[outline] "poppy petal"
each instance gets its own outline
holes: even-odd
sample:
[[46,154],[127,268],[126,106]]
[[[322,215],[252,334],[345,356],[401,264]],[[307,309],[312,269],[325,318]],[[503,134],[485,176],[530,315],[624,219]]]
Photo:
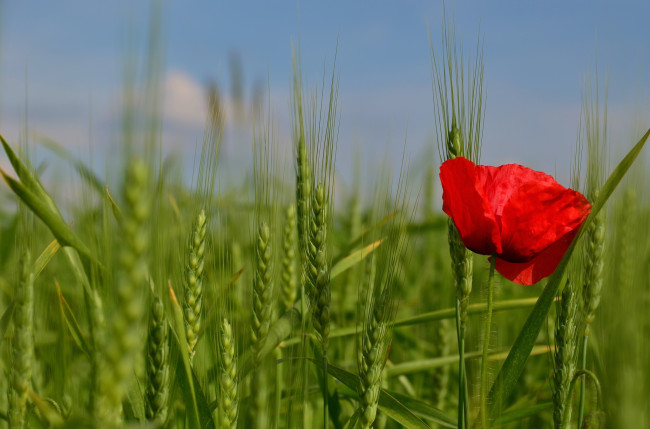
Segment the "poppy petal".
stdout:
[[575,230],[571,231],[535,256],[534,258],[526,262],[510,262],[498,257],[494,268],[504,277],[515,283],[522,285],[532,285],[549,276],[554,272],[578,231],[578,227]]
[[443,163],[440,168],[440,175],[443,191],[443,210],[453,220],[466,247],[479,254],[488,254],[501,253],[501,238],[499,228],[491,207],[486,197],[482,186],[477,177],[477,169],[474,163],[462,157],[457,157]]
[[587,200],[578,192],[565,188],[554,180],[550,183],[546,181],[537,182],[531,181],[520,186],[510,197],[503,209],[501,220],[501,231],[504,252],[499,257],[511,262],[523,262],[528,261],[570,232],[578,228],[590,212],[591,206]]
[[552,177],[542,172],[536,171],[518,164],[508,164],[497,167],[477,165],[477,176],[483,187],[487,198],[491,206],[498,224],[501,228],[501,219],[504,208],[512,195],[518,191],[520,187],[529,182],[543,183],[550,185],[556,182]]

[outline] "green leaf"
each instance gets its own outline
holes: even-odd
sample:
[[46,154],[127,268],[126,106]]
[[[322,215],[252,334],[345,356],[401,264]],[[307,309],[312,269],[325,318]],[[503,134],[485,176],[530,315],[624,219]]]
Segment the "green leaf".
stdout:
[[361,249],[355,251],[335,264],[330,271],[330,280],[336,277],[356,264],[362,261],[366,257],[371,254],[374,250],[380,246],[384,239],[380,239],[369,245]]
[[40,196],[29,190],[24,184],[13,179],[0,169],[0,173],[8,185],[16,194],[46,225],[61,245],[73,247],[83,256],[88,260],[95,262],[98,266],[100,265],[92,256],[87,247],[65,223],[59,213],[52,211]]
[[[271,353],[278,345],[292,334],[300,325],[301,318],[299,309],[295,307],[290,309],[271,325],[266,339],[259,352],[259,358],[262,359]],[[243,363],[240,370],[240,377],[245,377],[253,368],[253,359],[248,350],[241,360]],[[300,305],[299,301],[296,305]]]
[[90,348],[86,342],[78,323],[69,305],[63,295],[60,286],[58,282],[56,282],[56,288],[60,306],[61,313],[70,332],[73,339],[79,348],[90,358],[92,355]]
[[[392,377],[421,372],[453,364],[458,363],[459,357],[458,353],[453,355],[443,356],[434,358],[424,359],[420,359],[392,365],[386,369],[386,377]],[[491,351],[488,355],[488,360],[502,360],[506,358],[508,349]],[[551,349],[546,345],[537,345],[531,350],[531,355],[539,355],[548,353]],[[482,351],[464,352],[464,359],[467,360],[477,358],[482,356]]]
[[[430,428],[430,426],[422,420],[411,410],[391,394],[382,389],[380,393],[378,408],[389,417],[407,428]],[[445,422],[442,422],[437,419],[431,419],[437,423],[443,424]]]
[[399,212],[395,211],[386,216],[375,224],[370,226],[363,231],[356,237],[345,246],[337,256],[333,259],[332,264],[334,266],[347,254],[357,247],[363,243],[365,237],[367,237],[369,233],[376,229],[378,229],[395,217]]
[[45,420],[49,425],[56,427],[60,426],[64,424],[64,419],[50,403],[42,398],[40,396],[30,389],[28,393],[33,402],[39,410],[40,414]]
[[360,410],[358,407],[349,419],[344,428],[347,429],[353,429],[357,427],[358,420],[360,416]]
[[[204,323],[202,323],[200,328],[197,334],[199,341],[205,333],[206,327],[213,326],[218,315],[218,306],[207,306],[203,308],[205,316],[204,317]],[[236,272],[234,276],[230,279],[229,283],[218,293],[227,294],[230,289],[234,287],[244,270],[244,266]]]
[[[425,323],[445,319],[453,319],[456,314],[456,308],[447,308],[417,315],[395,321],[394,326],[406,326]],[[537,298],[526,298],[522,299],[515,299],[499,301],[493,304],[493,312],[510,310],[515,309],[527,308],[535,305]],[[468,306],[467,311],[469,315],[485,313],[487,307],[486,303],[476,303]]]
[[593,203],[591,212],[554,272],[550,277],[536,304],[521,330],[507,358],[496,377],[489,396],[489,420],[494,420],[498,415],[500,408],[509,397],[524,369],[527,359],[531,352],[540,331],[546,321],[547,315],[556,295],[562,290],[565,270],[578,241],[588,226],[598,214],[639,154],[650,135],[650,128],[613,171],[599,193],[597,200]]
[[547,403],[537,404],[532,406],[528,406],[523,408],[519,408],[515,409],[505,412],[496,419],[493,423],[493,425],[504,425],[519,421],[536,415],[544,411],[552,409],[554,403],[550,402],[545,402]]
[[43,270],[53,258],[60,248],[60,245],[57,240],[53,240],[43,251],[39,256],[34,263],[33,267],[33,271],[36,278],[40,275]]
[[21,182],[31,191],[37,195],[42,199],[46,206],[50,207],[54,206],[54,202],[38,180],[33,175],[27,166],[23,163],[3,137],[0,134],[0,141],[6,153],[13,168]]
[[56,141],[46,136],[39,134],[37,137],[41,142],[45,146],[54,152],[58,156],[72,164],[79,174],[81,178],[91,185],[99,194],[100,196],[104,196],[105,184],[95,175],[96,174],[82,162],[74,157],[72,154]]
[[[430,428],[430,426],[422,420],[400,400],[404,398],[382,389],[379,398],[379,409],[390,418],[407,428]],[[328,373],[352,390],[356,392],[360,391],[360,384],[358,376],[334,365],[328,363]],[[446,426],[449,422],[454,420],[446,416],[443,420],[432,415],[435,413],[429,413],[431,420],[448,427],[455,427],[455,423],[451,426]],[[309,360],[322,369],[323,362],[317,359],[311,359]],[[437,409],[436,413],[440,413],[445,414]]]
[[439,409],[433,407],[427,403],[400,393],[394,392],[386,392],[388,393],[397,400],[418,416],[436,423],[442,427],[455,428],[457,427],[457,423],[456,419],[449,416]]
[[105,189],[105,191],[106,197],[109,203],[114,216],[118,223],[122,223],[123,222],[123,218],[120,207],[118,205],[115,201],[110,193],[108,186]]
[[[394,327],[399,327],[432,322],[444,319],[452,319],[456,317],[456,312],[455,308],[447,308],[404,318],[396,320],[393,324]],[[493,311],[504,311],[531,307],[535,305],[537,298],[526,298],[520,299],[505,300],[493,303]],[[329,337],[331,339],[354,335],[361,331],[362,326],[349,326],[331,330]],[[487,306],[485,303],[476,303],[468,306],[468,314],[472,315],[485,313]],[[284,342],[287,345],[297,344],[301,339],[294,337]]]
[[7,307],[4,312],[0,320],[0,345],[3,340],[10,323],[12,319],[13,312],[15,308],[16,302],[15,297]]
[[13,240],[7,238],[10,237],[14,237],[16,233],[19,219],[19,215],[20,214],[16,213],[11,220],[7,226],[0,230],[0,269],[4,268],[9,259],[9,257],[14,248],[14,244]]
[[194,377],[190,361],[187,341],[185,331],[182,310],[170,283],[169,288],[169,292],[172,309],[174,325],[175,329],[171,330],[175,333],[174,337],[177,341],[178,348],[182,358],[182,362],[184,371],[179,368],[178,373],[185,373],[186,377],[180,377],[187,385],[186,387],[181,383],[182,390],[185,397],[185,402],[188,409],[188,419],[191,427],[197,427],[195,428],[206,427],[201,425],[201,421],[198,408],[196,391],[194,383]]
[[[211,408],[203,392],[200,388],[194,390],[193,386],[200,386],[199,381],[192,370],[192,383],[190,386],[182,358],[177,360],[177,365],[174,372],[176,381],[176,385],[180,388],[184,400],[186,404],[190,404],[192,400],[192,396],[195,395],[198,412],[201,423],[201,428],[212,428],[216,427],[212,417]],[[175,346],[180,346],[177,342]]]
[[439,215],[430,220],[419,223],[411,223],[406,225],[406,232],[412,234],[419,234],[431,231],[439,231],[446,230],[448,226],[448,216],[439,216]]

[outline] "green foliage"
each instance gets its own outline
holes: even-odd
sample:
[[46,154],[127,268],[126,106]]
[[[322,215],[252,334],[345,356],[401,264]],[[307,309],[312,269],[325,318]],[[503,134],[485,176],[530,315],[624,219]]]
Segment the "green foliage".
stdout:
[[[435,165],[403,167],[396,186],[382,172],[376,176],[374,200],[366,201],[369,188],[356,179],[352,189],[334,177],[338,126],[338,78],[335,69],[320,90],[304,91],[299,60],[296,55],[293,88],[293,159],[289,162],[280,155],[270,114],[254,113],[253,174],[235,184],[221,179],[217,170],[225,111],[215,92],[193,187],[184,184],[171,158],[157,165],[155,106],[147,106],[144,156],[137,147],[139,121],[125,119],[122,187],[102,178],[51,140],[47,144],[80,176],[84,189],[80,199],[58,200],[56,183],[47,191],[24,153],[1,141],[16,176],[1,172],[20,207],[19,214],[0,212],[0,389],[0,427],[167,427],[171,428],[302,427],[452,428],[479,421],[479,328],[487,307],[479,298],[488,270],[463,246],[454,227],[437,208],[434,195]],[[543,289],[503,285],[494,295],[492,326],[499,332],[494,350],[486,350],[489,364],[503,361],[488,397],[490,425],[510,428],[560,426],[577,413],[577,389],[585,378],[585,425],[602,424],[604,410],[612,427],[650,427],[646,409],[650,388],[647,359],[650,248],[646,242],[650,213],[644,194],[648,187],[640,168],[606,217],[604,207],[650,137],[650,129],[605,180],[602,153],[595,152],[586,176],[594,208],[579,234],[596,259],[570,258],[581,246],[574,243]],[[432,57],[441,158],[462,155],[479,158],[483,122],[482,55],[478,46],[476,62],[464,63],[450,32],[444,32],[442,53],[435,49]],[[587,370],[575,370],[577,333],[583,333],[582,313],[591,325]],[[408,197],[413,177],[425,178],[426,206],[418,217]],[[43,222],[20,223],[27,209]],[[32,262],[24,249],[45,249]],[[285,164],[293,164],[296,174],[284,178]],[[568,264],[573,286],[563,286]],[[554,302],[558,310],[555,318],[548,317]]]

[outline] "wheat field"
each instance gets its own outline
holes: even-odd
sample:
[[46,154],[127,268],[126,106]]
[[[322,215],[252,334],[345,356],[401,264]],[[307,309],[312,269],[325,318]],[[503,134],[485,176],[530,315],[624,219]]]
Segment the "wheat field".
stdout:
[[[270,106],[252,106],[241,127],[248,130],[251,159],[235,180],[225,180],[219,156],[227,113],[218,96],[212,98],[190,184],[182,177],[178,161],[161,153],[156,86],[151,86],[124,112],[119,148],[108,177],[101,177],[62,143],[39,138],[2,142],[5,168],[0,199],[0,427],[247,428],[548,428],[650,428],[650,244],[650,209],[643,148],[650,133],[642,130],[621,157],[612,152],[607,130],[607,84],[595,73],[585,81],[577,142],[571,157],[570,186],[587,197],[592,211],[552,275],[533,286],[520,286],[495,273],[487,257],[467,250],[453,221],[441,210],[438,175],[441,162],[461,155],[478,163],[492,142],[482,140],[486,109],[482,42],[467,52],[457,46],[453,25],[446,25],[430,37],[432,97],[436,138],[427,150],[425,163],[413,164],[406,148],[404,159],[371,168],[372,183],[338,184],[337,149],[339,143],[339,73],[336,62],[326,69],[318,86],[304,83],[299,49],[294,49],[289,155],[283,152]],[[41,166],[32,164],[32,145],[45,144],[76,177],[74,198],[66,198],[59,185],[41,182]]]

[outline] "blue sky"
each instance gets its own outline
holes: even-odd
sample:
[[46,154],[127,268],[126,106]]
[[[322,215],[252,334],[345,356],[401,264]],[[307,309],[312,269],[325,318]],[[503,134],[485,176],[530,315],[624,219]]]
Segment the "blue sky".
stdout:
[[[425,147],[432,144],[435,135],[431,88],[428,27],[435,43],[439,40],[443,8],[442,1],[335,1],[324,2],[268,1],[227,1],[163,2],[163,28],[165,53],[163,83],[165,89],[163,146],[192,158],[195,142],[201,138],[205,113],[202,85],[216,79],[226,91],[229,85],[229,56],[235,51],[241,56],[247,98],[255,81],[270,84],[272,106],[280,140],[288,139],[292,41],[300,40],[303,68],[308,82],[320,82],[324,64],[330,65],[338,42],[337,68],[340,74],[339,106],[341,115],[338,160],[343,174],[351,168],[355,145],[360,145],[371,166],[385,153],[393,159],[400,154],[408,131],[406,150],[414,164],[429,162],[421,157]],[[578,126],[583,79],[594,71],[596,56],[602,81],[609,74],[609,103],[612,152],[619,153],[650,124],[650,28],[647,24],[650,8],[648,1],[513,1],[447,1],[447,10],[454,12],[457,35],[468,51],[475,46],[479,30],[485,47],[486,120],[482,161],[489,164],[517,162],[556,174],[566,182]],[[104,150],[116,144],[114,132],[126,53],[134,48],[143,55],[150,10],[148,2],[31,1],[27,2],[0,0],[0,132],[15,143],[27,117],[29,129],[44,133],[87,156],[91,115],[93,142]],[[227,140],[224,145],[225,156],[242,163],[247,155]]]

